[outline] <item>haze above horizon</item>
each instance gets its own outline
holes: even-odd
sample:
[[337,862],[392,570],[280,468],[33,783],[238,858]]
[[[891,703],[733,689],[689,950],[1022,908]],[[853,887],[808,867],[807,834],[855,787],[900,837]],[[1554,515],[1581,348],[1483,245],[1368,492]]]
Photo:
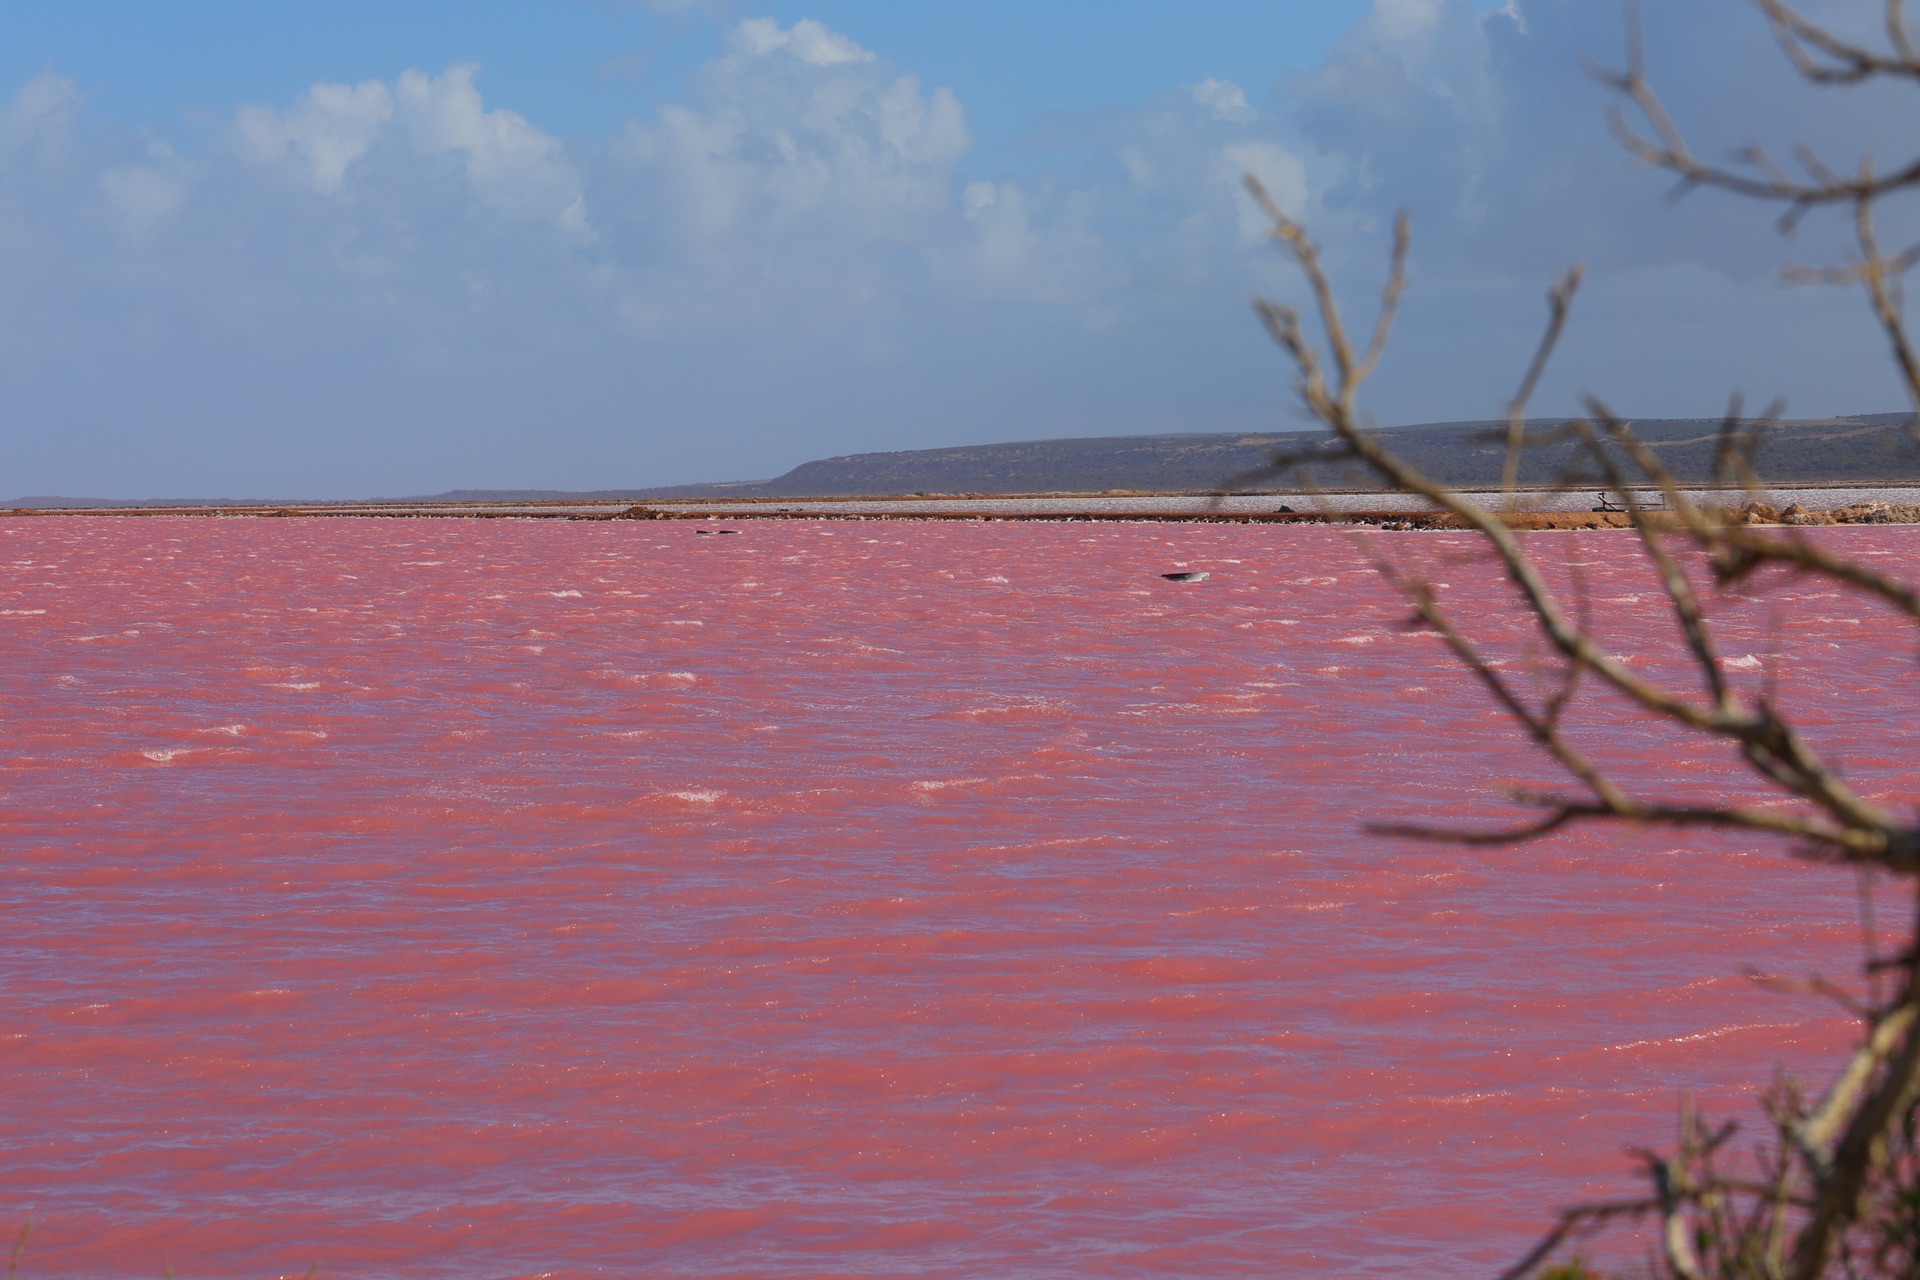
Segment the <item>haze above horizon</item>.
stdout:
[[[1580,0],[1212,0],[1045,5],[556,0],[134,4],[129,0],[15,0],[0,18],[0,491],[118,497],[244,492],[303,497],[476,488],[604,489],[771,475],[825,455],[1063,436],[1288,429],[1286,379],[1244,304],[1249,293],[1298,294],[1236,184],[1250,170],[1309,221],[1348,291],[1377,289],[1386,220],[1403,205],[1415,216],[1414,292],[1371,406],[1384,422],[1483,418],[1498,411],[1531,342],[1551,273],[1581,259],[1593,278],[1537,410],[1563,414],[1590,388],[1640,416],[1710,416],[1736,386],[1807,416],[1890,410],[1901,402],[1869,317],[1850,294],[1781,288],[1781,262],[1833,258],[1841,229],[1816,220],[1783,246],[1764,211],[1706,195],[1672,208],[1605,135],[1602,93],[1578,64],[1620,60],[1619,11]],[[1796,94],[1743,0],[1704,0],[1647,15],[1652,71],[1703,149],[1849,136],[1896,156],[1902,116],[1877,97]]]

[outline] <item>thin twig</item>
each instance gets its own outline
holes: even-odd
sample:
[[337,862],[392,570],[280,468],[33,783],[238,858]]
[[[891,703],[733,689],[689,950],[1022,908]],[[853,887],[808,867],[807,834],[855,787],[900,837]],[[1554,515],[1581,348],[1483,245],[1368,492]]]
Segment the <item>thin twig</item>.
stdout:
[[1557,347],[1571,309],[1572,303],[1584,276],[1584,268],[1577,263],[1555,282],[1548,295],[1549,319],[1519,386],[1508,407],[1507,450],[1502,479],[1502,491],[1510,509],[1515,499],[1521,453],[1525,445],[1525,420],[1526,408]]

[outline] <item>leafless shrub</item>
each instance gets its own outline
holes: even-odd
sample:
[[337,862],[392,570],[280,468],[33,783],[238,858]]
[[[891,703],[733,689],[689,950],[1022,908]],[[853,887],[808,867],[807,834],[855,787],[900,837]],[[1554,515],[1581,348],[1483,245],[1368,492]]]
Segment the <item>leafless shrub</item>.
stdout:
[[[1483,831],[1396,826],[1400,835],[1481,845],[1530,840],[1578,823],[1627,823],[1715,829],[1786,838],[1809,859],[1892,874],[1920,886],[1920,826],[1855,792],[1771,699],[1729,682],[1703,588],[1766,588],[1755,572],[1772,565],[1839,585],[1920,623],[1920,594],[1913,585],[1835,553],[1767,508],[1710,506],[1696,500],[1602,399],[1587,397],[1585,416],[1569,426],[1587,463],[1631,519],[1640,550],[1656,574],[1693,687],[1681,687],[1629,668],[1598,640],[1581,609],[1550,584],[1507,514],[1475,504],[1409,465],[1361,415],[1358,397],[1386,350],[1405,283],[1411,232],[1405,215],[1397,220],[1380,310],[1363,345],[1356,341],[1310,235],[1251,176],[1246,184],[1310,287],[1312,330],[1296,309],[1263,299],[1255,304],[1263,324],[1294,364],[1301,404],[1331,435],[1322,449],[1275,460],[1270,473],[1310,460],[1361,464],[1393,489],[1420,496],[1471,528],[1503,572],[1553,659],[1545,687],[1522,686],[1486,655],[1472,610],[1454,610],[1424,569],[1379,553],[1374,560],[1458,661],[1565,776],[1564,787],[1509,792],[1538,816],[1517,826]],[[1672,1152],[1641,1152],[1649,1189],[1635,1197],[1573,1208],[1508,1277],[1592,1275],[1570,1251],[1598,1230],[1638,1221],[1651,1230],[1660,1268],[1677,1279],[1920,1275],[1920,918],[1899,952],[1867,957],[1869,999],[1859,1002],[1814,978],[1798,986],[1842,997],[1863,1028],[1858,1046],[1817,1095],[1782,1081],[1765,1098],[1768,1135],[1759,1164],[1730,1155],[1731,1123],[1715,1126],[1688,1111]],[[1624,146],[1689,189],[1709,186],[1778,205],[1786,229],[1829,206],[1849,213],[1861,258],[1848,266],[1790,270],[1794,278],[1863,287],[1915,407],[1920,410],[1920,368],[1904,322],[1901,279],[1920,259],[1920,245],[1889,255],[1878,242],[1875,203],[1920,185],[1920,157],[1884,173],[1869,160],[1839,167],[1801,148],[1793,171],[1756,147],[1727,168],[1698,159],[1643,73],[1636,16],[1630,9],[1627,70],[1598,73],[1619,98],[1610,120]],[[1745,803],[1707,804],[1643,792],[1612,774],[1567,730],[1567,714],[1583,691],[1598,685],[1705,746],[1718,745],[1746,765],[1752,793]],[[1920,60],[1899,0],[1884,0],[1885,50],[1851,43],[1779,0],[1753,0],[1794,68],[1813,85],[1853,85],[1882,80],[1920,84]],[[1508,406],[1504,487],[1511,506],[1521,455],[1540,438],[1527,427],[1526,408],[1561,335],[1582,278],[1577,266],[1551,287],[1547,329]],[[1778,406],[1749,422],[1735,399],[1720,433],[1715,480],[1758,490],[1753,459]]]

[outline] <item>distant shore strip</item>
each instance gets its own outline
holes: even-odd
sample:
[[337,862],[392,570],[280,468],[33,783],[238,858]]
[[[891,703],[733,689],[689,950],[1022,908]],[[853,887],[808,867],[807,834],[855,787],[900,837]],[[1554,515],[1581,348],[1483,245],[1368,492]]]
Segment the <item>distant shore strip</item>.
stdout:
[[[1150,494],[920,495],[743,501],[686,500],[635,504],[621,501],[493,502],[235,503],[14,507],[0,517],[108,516],[117,517],[556,519],[575,521],[917,520],[1363,525],[1389,530],[1464,529],[1466,523],[1452,513],[1385,505],[1395,495],[1349,492],[1308,495],[1246,494]],[[1739,502],[1749,492],[1694,490],[1693,501],[1737,523],[1799,525],[1920,524],[1920,490],[1905,486],[1800,486],[1763,492],[1762,498]],[[1537,530],[1622,529],[1633,524],[1616,495],[1537,491],[1515,495],[1511,504],[1498,492],[1470,495],[1514,528]],[[1659,493],[1637,493],[1640,504],[1665,520]],[[1578,501],[1588,502],[1589,510],[1568,509]]]

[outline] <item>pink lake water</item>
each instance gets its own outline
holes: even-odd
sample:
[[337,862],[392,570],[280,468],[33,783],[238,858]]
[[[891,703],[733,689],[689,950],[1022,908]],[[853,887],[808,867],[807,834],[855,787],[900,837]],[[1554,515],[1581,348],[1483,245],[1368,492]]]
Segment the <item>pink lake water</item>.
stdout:
[[[46,518],[0,522],[0,1235],[35,1221],[23,1277],[254,1276],[424,1277],[1142,1277],[1482,1275],[1515,1257],[1562,1203],[1635,1187],[1627,1146],[1665,1142],[1683,1089],[1741,1117],[1777,1064],[1817,1069],[1848,1036],[1830,1007],[1756,990],[1743,967],[1850,977],[1859,962],[1855,881],[1767,846],[1658,832],[1585,831],[1522,847],[1477,851],[1370,836],[1368,820],[1499,820],[1498,783],[1547,775],[1335,530],[1196,525],[743,522],[730,537],[686,523]],[[1912,640],[1874,607],[1791,582],[1765,607],[1729,602],[1724,637],[1737,677],[1758,682],[1778,649],[1783,697],[1871,794],[1914,790],[1897,745],[1914,712]],[[1626,534],[1539,535],[1531,545],[1579,582],[1620,651],[1657,672],[1669,639]],[[1626,774],[1687,795],[1719,795],[1737,774],[1601,701],[1586,716]],[[1501,593],[1460,536],[1403,534],[1384,545],[1438,561],[1456,597],[1494,607]],[[1834,542],[1895,569],[1920,552],[1920,529],[1836,530]]]

